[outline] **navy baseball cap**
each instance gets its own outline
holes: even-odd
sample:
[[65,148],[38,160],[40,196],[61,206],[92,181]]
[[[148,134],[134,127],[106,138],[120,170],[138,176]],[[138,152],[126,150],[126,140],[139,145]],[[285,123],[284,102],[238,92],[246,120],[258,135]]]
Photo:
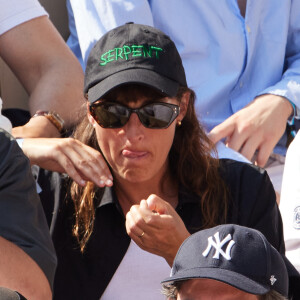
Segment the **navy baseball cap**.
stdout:
[[192,235],[184,241],[178,251],[173,264],[170,277],[163,280],[162,283],[171,283],[177,281],[202,278],[215,280],[223,282],[248,293],[258,295],[262,295],[274,290],[284,296],[288,297],[288,272],[284,261],[281,255],[267,240],[262,233],[254,229],[231,224],[227,224],[200,231]]
[[153,27],[149,26],[131,23],[127,23],[108,32],[97,42],[90,52],[85,73],[84,93],[88,95],[88,100],[92,103],[99,99],[114,88],[126,84],[141,84],[151,87],[168,96],[172,97],[176,96],[179,86],[187,86],[185,73],[180,56],[174,43],[169,37],[161,31]]

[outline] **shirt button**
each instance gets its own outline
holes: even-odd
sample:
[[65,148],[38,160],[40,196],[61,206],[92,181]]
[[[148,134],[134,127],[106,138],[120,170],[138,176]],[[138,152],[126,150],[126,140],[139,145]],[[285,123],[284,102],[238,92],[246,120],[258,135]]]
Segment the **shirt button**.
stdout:
[[250,32],[251,34],[251,30],[249,26],[247,25],[246,24],[246,28],[249,34]]

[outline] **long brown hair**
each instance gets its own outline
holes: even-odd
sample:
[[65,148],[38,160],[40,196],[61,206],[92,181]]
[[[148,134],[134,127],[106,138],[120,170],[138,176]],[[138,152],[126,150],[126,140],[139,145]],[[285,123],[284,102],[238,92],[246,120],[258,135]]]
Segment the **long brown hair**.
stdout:
[[[211,156],[212,152],[216,153],[214,146],[208,138],[198,120],[196,116],[194,107],[195,97],[195,93],[191,90],[182,86],[178,92],[177,97],[179,102],[185,92],[190,92],[190,97],[187,112],[180,126],[176,128],[173,145],[170,150],[169,157],[171,173],[174,174],[179,184],[184,186],[192,192],[198,195],[203,217],[203,228],[209,228],[226,222],[227,208],[228,204],[227,189],[219,173],[219,161]],[[101,200],[97,195],[101,194],[101,189],[90,182],[84,187],[79,186],[75,181],[71,186],[71,196],[73,200],[75,208],[75,223],[73,229],[73,234],[77,238],[82,252],[93,230],[95,214],[95,209]],[[86,116],[77,127],[74,133],[74,138],[100,151],[94,128],[89,122]]]

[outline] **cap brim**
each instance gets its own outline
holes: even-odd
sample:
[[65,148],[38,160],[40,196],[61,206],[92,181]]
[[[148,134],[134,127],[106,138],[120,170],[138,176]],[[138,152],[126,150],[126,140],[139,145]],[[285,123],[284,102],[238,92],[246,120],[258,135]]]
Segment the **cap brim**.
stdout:
[[129,84],[140,84],[145,85],[151,87],[168,96],[172,97],[176,96],[179,87],[179,83],[174,81],[155,72],[151,70],[147,69],[127,69],[114,74],[106,78],[95,85],[88,90],[88,100],[92,103],[102,97],[112,89],[122,85]]
[[176,275],[165,279],[160,283],[171,283],[176,281],[180,281],[192,279],[211,279],[223,282],[232,286],[238,289],[251,294],[260,295],[266,294],[270,289],[268,285],[264,285],[235,272],[223,269],[215,268],[196,268],[188,270],[176,273]]

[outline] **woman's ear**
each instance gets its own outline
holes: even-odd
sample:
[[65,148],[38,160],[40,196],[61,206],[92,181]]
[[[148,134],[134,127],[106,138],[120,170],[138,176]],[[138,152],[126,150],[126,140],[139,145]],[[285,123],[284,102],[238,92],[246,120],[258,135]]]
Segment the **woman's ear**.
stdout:
[[181,96],[180,109],[180,113],[177,118],[180,122],[185,116],[187,112],[188,104],[189,104],[190,92],[186,91],[188,92],[183,93],[182,98]]
[[88,101],[87,102],[87,116],[90,124],[94,127],[95,127],[96,122],[92,115],[91,116],[90,109],[90,105]]

